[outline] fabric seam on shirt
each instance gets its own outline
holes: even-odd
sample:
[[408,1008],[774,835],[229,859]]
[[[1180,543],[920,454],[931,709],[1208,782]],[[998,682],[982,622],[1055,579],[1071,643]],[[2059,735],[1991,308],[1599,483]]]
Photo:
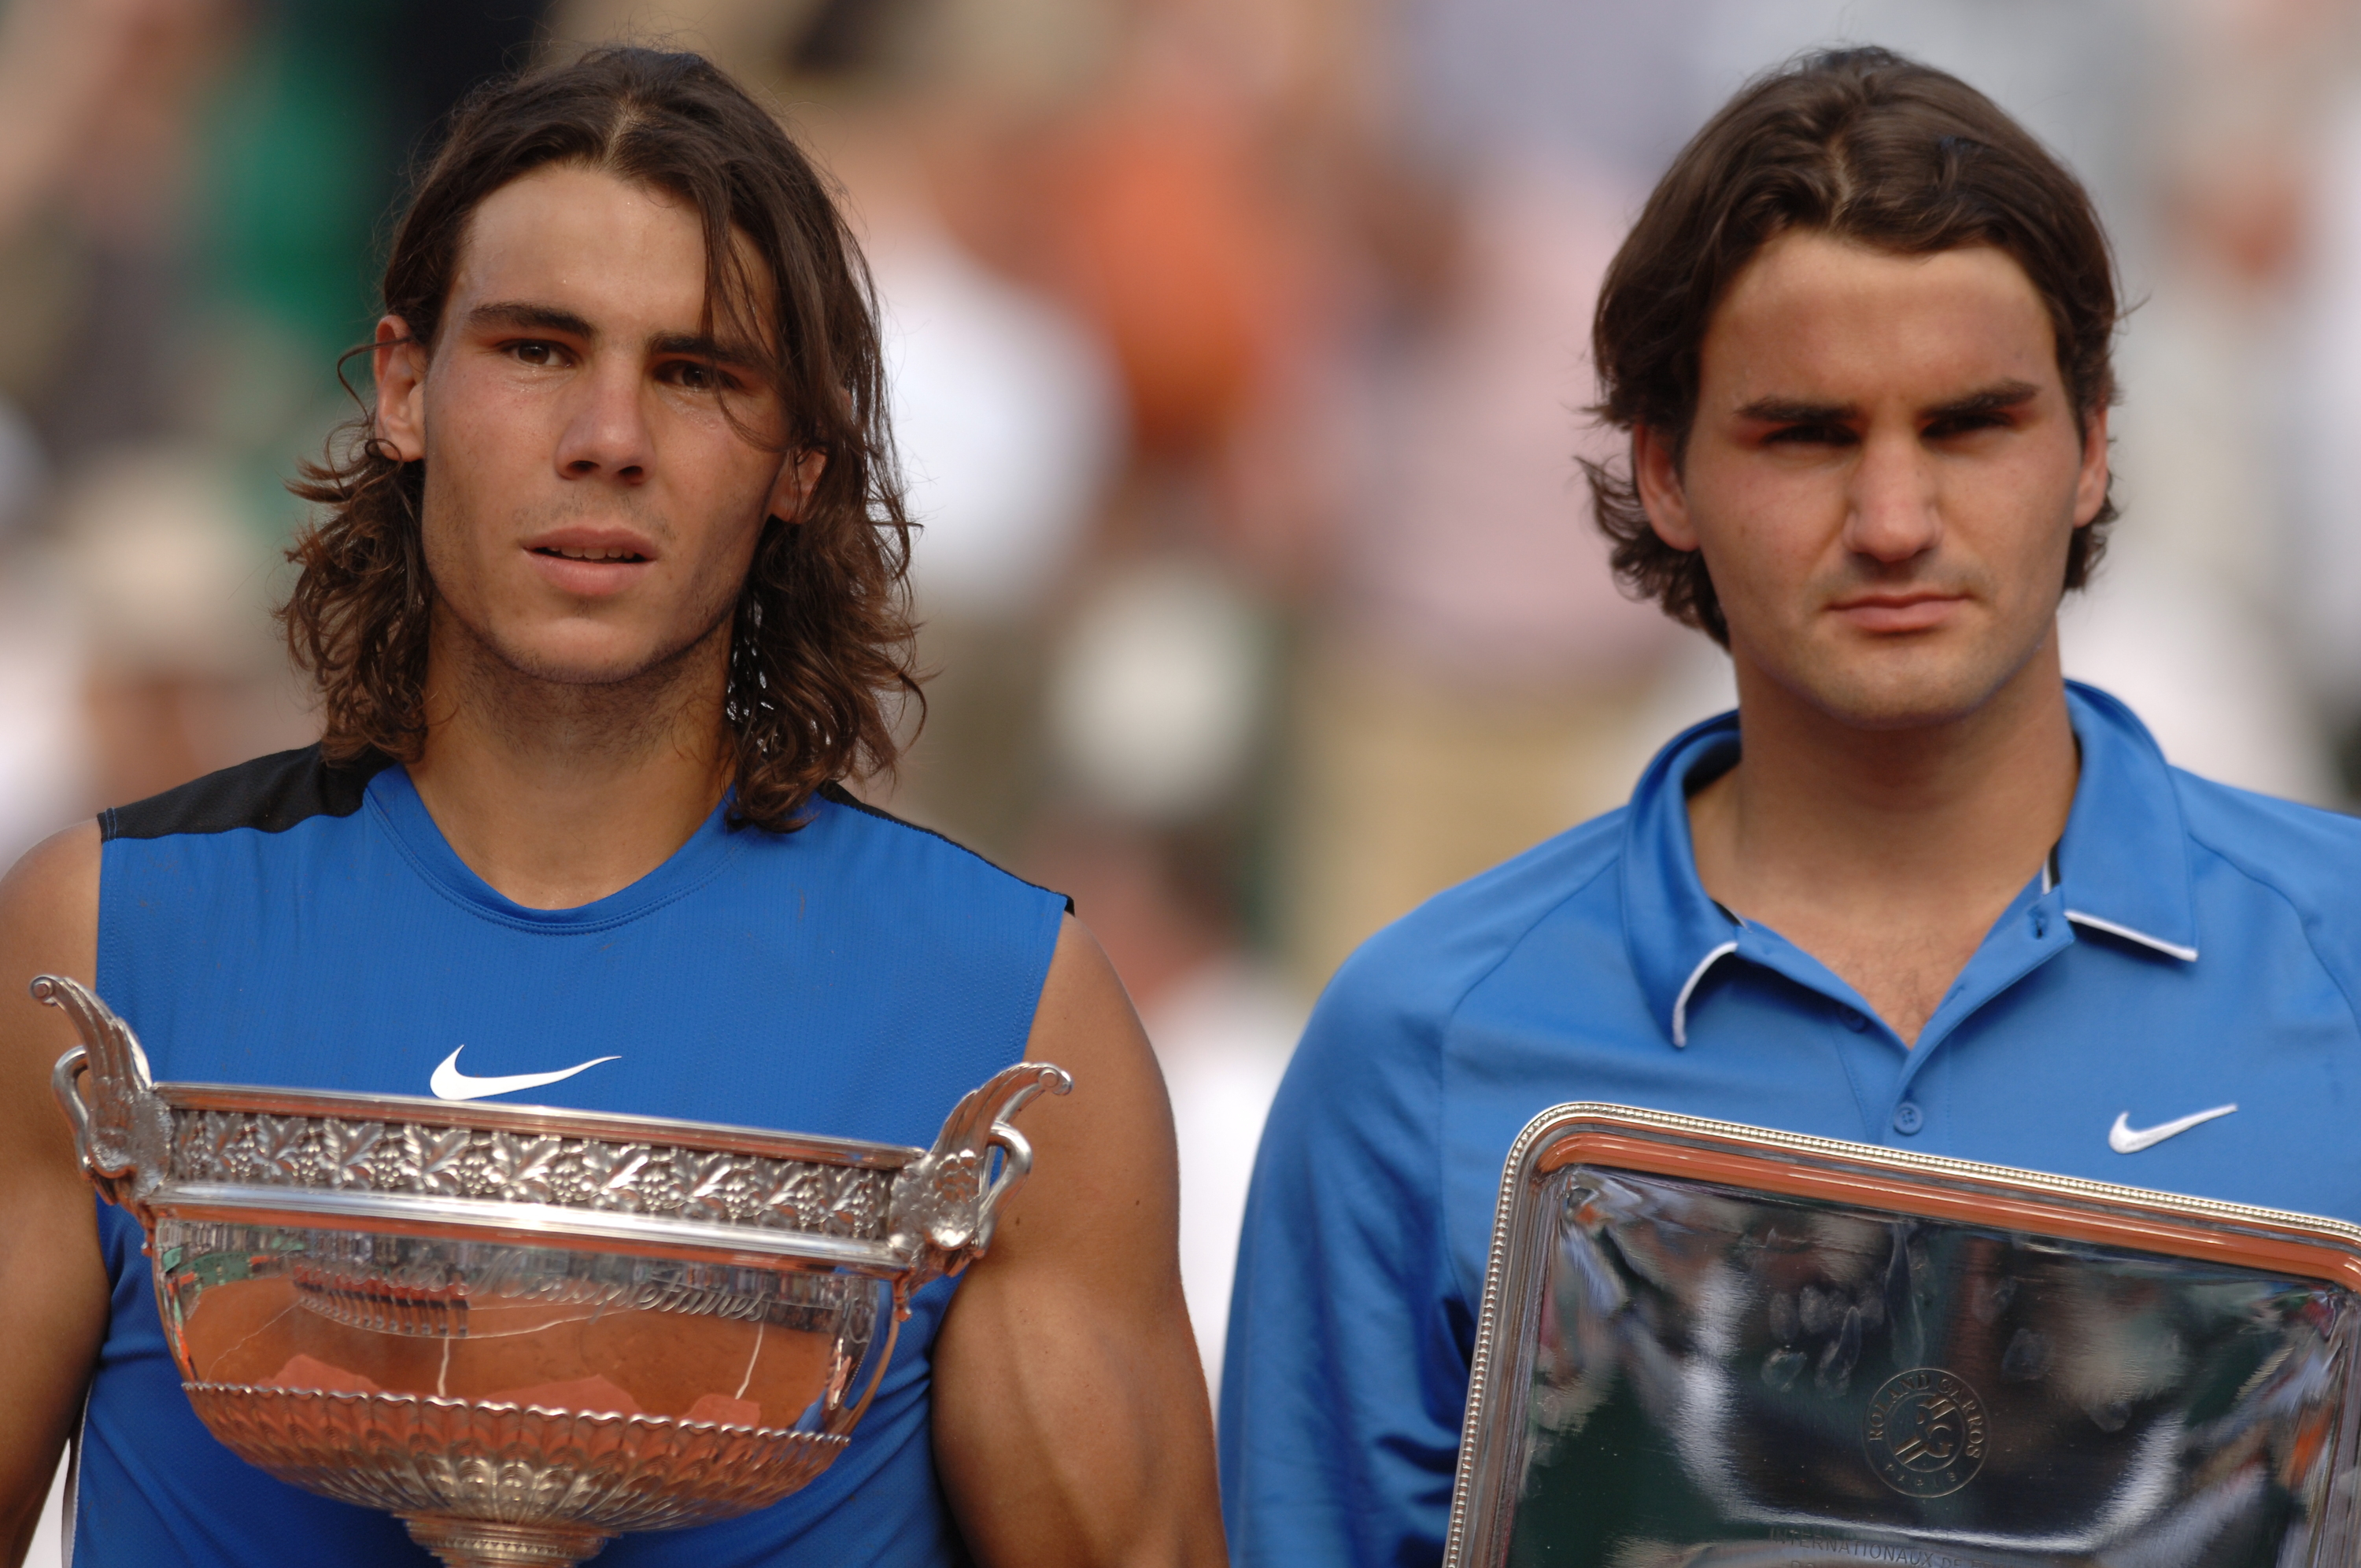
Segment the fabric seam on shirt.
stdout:
[[2190,839],[2250,882],[2278,898],[2295,916],[2315,961],[2343,998],[2357,1032],[2361,1030],[2361,1005],[2334,966],[2324,957],[2313,934],[2312,919],[2284,889],[2235,855],[2212,842],[2194,828],[2190,828]]
[[421,860],[380,802],[371,795],[366,804],[398,850],[434,892],[477,918],[532,935],[555,937],[595,934],[631,924],[704,888],[735,862],[741,850],[735,840],[725,845],[723,854],[706,874],[670,894],[628,912],[588,922],[544,925],[484,907],[447,883]]
[[[1883,1086],[1865,1081],[1853,1055],[1836,1036],[1837,1031],[1820,1031],[1828,1049],[1833,1056],[1852,1096],[1864,1130],[1861,1143],[1877,1143],[1882,1120],[1879,1091]],[[1890,1052],[1890,1048],[1881,1043],[1878,1049]],[[1883,1115],[1890,1117],[1890,1108],[1885,1108]],[[1909,1064],[1905,1061],[1904,1068],[1905,1074]],[[1901,1075],[1896,1075],[1894,1080],[1898,1082]]]
[[[135,801],[107,806],[99,815],[103,842],[112,842],[125,837],[121,812],[139,811],[169,797],[193,794],[198,787],[232,773],[241,773],[295,756],[309,758],[304,766],[314,773],[359,773],[360,801],[366,802],[368,784],[379,773],[397,764],[383,753],[372,751],[357,762],[334,765],[324,759],[322,742],[250,758]],[[169,831],[134,834],[134,841],[154,841],[181,837],[212,837],[247,830],[272,836],[300,828],[317,817],[343,819],[357,815],[361,806],[357,803],[350,810],[337,811],[324,808],[306,812],[275,827],[258,820],[239,820],[209,827],[175,827]]]
[[1499,955],[1460,990],[1444,1015],[1443,1025],[1446,1030],[1455,1024],[1458,1013],[1472,992],[1487,981],[1517,952],[1538,927],[1573,900],[1586,892],[1592,883],[1620,865],[1622,856],[1619,850],[1556,901],[1537,913],[1510,941],[1505,944]]
[[[1444,1106],[1446,1099],[1444,1066],[1449,1036],[1469,995],[1519,951],[1538,927],[1585,892],[1602,877],[1620,868],[1624,854],[1619,849],[1557,900],[1535,915],[1500,952],[1462,988],[1440,1020],[1435,1046],[1436,1080],[1433,1138],[1438,1193],[1444,1190],[1440,1184],[1444,1174]],[[1450,1217],[1446,1212],[1434,1228],[1433,1243],[1442,1253],[1440,1275],[1464,1289],[1466,1282],[1458,1278],[1448,1242]],[[1472,1315],[1480,1317],[1483,1281],[1477,1278]],[[1535,1115],[1547,1107],[1535,1107]]]

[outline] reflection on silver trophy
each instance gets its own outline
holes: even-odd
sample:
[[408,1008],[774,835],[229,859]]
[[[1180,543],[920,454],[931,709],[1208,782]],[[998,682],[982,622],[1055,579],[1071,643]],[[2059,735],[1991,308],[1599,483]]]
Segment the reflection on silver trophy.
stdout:
[[155,1083],[130,1029],[76,981],[43,975],[33,994],[71,1016],[83,1042],[58,1061],[53,1082],[93,1183],[145,1226],[165,1332],[197,1414],[228,1448],[286,1482],[402,1517],[414,1538],[451,1565],[569,1564],[592,1555],[618,1532],[705,1524],[768,1505],[811,1481],[841,1452],[885,1365],[911,1293],[983,1254],[999,1208],[1030,1170],[1030,1146],[1007,1120],[1037,1092],[1069,1089],[1061,1069],[1027,1062],[1003,1071],[959,1102],[931,1150],[643,1118],[385,1096]]
[[2338,1223],[1616,1107],[1572,1104],[1543,1114],[1519,1138],[1503,1179],[1446,1558],[1453,1568],[1548,1563],[1601,1568],[1855,1568],[1867,1563],[1970,1568],[2345,1568],[2361,1550],[2360,1229]]

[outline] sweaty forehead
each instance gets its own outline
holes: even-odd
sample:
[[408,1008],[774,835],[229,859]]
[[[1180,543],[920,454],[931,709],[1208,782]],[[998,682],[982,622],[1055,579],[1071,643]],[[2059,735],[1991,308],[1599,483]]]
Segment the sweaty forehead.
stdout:
[[1774,237],[1736,278],[1711,318],[1701,351],[1702,392],[1716,404],[1741,404],[1766,394],[1857,402],[1888,397],[1945,397],[1982,383],[2011,379],[2062,391],[2050,317],[2030,279],[2014,258],[1994,247],[1980,246],[1908,256],[1806,232]]
[[[456,319],[486,303],[529,303],[580,316],[605,335],[627,338],[695,334],[702,329],[708,286],[707,255],[701,216],[690,201],[670,191],[580,165],[560,164],[539,168],[501,186],[478,204],[464,231],[445,316]],[[743,259],[754,263],[751,241],[733,228]],[[752,277],[763,275],[758,262],[746,269]],[[717,317],[729,315],[717,300]]]

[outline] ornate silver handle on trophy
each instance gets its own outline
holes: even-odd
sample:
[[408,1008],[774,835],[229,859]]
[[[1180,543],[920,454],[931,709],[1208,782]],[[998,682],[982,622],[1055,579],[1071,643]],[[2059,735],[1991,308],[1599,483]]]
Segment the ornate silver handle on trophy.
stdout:
[[[1071,1075],[1051,1064],[1026,1062],[1008,1068],[962,1098],[947,1120],[933,1148],[895,1178],[891,1212],[891,1245],[913,1261],[911,1271],[896,1285],[897,1310],[906,1315],[908,1296],[932,1279],[957,1274],[988,1249],[1000,1208],[1031,1171],[1032,1146],[1008,1119],[1043,1090],[1061,1095],[1071,1090]],[[1001,1155],[998,1172],[989,1169],[995,1147]]]
[[[102,1194],[111,1201],[135,1209],[164,1177],[170,1134],[168,1110],[152,1091],[152,1080],[145,1055],[128,1026],[85,987],[66,977],[44,973],[31,982],[33,999],[65,1011],[83,1043],[63,1054],[52,1070],[52,1087],[71,1124],[79,1160]],[[86,1080],[95,1094],[85,1094]]]
[[[987,1134],[988,1142],[1003,1150],[1001,1168],[981,1200],[979,1219],[971,1250],[972,1256],[980,1256],[988,1248],[1002,1203],[1030,1174],[1033,1159],[1031,1144],[1015,1126],[995,1118]],[[1071,1080],[1061,1073],[1056,1092],[1064,1093],[1070,1088]]]

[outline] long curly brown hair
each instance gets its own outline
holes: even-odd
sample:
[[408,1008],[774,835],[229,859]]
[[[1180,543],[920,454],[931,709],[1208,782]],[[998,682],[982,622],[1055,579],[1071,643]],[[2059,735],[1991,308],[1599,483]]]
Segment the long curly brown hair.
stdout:
[[[788,424],[783,450],[822,454],[826,466],[796,520],[768,520],[734,611],[725,714],[735,747],[732,824],[790,831],[813,794],[829,780],[890,770],[896,758],[895,709],[918,703],[907,585],[910,532],[887,429],[875,295],[865,264],[821,177],[765,109],[696,55],[620,47],[484,86],[456,110],[446,140],[421,175],[394,234],[382,286],[383,308],[432,352],[469,218],[489,194],[541,166],[576,163],[672,192],[700,214],[708,259],[706,332],[767,345]],[[423,462],[399,462],[374,436],[373,415],[365,410],[289,488],[323,509],[288,552],[301,575],[280,617],[291,652],[323,695],[325,754],[342,762],[372,753],[414,761],[424,740],[428,630],[436,596],[421,542]]]
[[[2112,252],[2090,198],[2070,171],[1992,101],[1959,79],[1883,49],[1861,48],[1817,53],[1751,82],[1686,146],[1659,183],[1607,273],[1594,315],[1593,347],[1603,399],[1591,411],[1623,431],[1646,424],[1681,457],[1696,412],[1701,345],[1714,311],[1736,277],[1774,236],[1794,228],[1916,257],[1973,245],[1993,245],[2018,261],[2048,310],[2064,389],[2085,424],[2117,397],[2110,353],[2120,313]],[[1627,462],[1585,462],[1596,521],[1612,543],[1611,565],[1626,591],[1728,645],[1729,629],[1701,552],[1674,549],[1654,533]],[[2063,587],[2084,587],[2118,511],[2110,494],[2093,521],[2073,531]]]

